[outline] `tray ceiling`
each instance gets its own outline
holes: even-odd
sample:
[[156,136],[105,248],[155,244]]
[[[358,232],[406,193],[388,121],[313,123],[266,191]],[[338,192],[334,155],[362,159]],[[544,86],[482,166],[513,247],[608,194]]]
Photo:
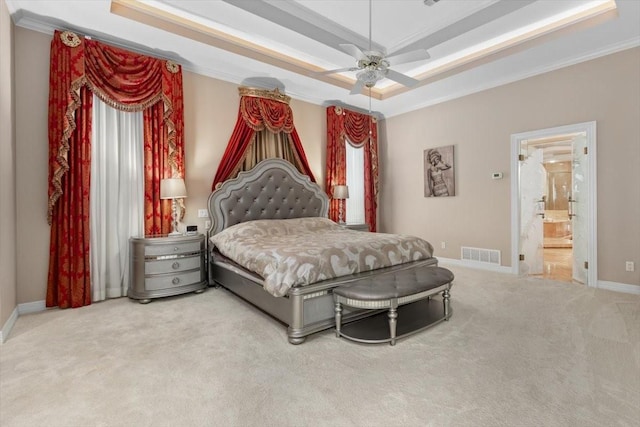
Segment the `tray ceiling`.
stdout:
[[[369,2],[361,0],[299,0],[295,1],[229,0],[210,1],[184,0],[38,1],[6,0],[16,25],[51,33],[56,28],[69,29],[135,50],[176,60],[187,70],[236,83],[268,87],[279,86],[291,97],[319,104],[339,102],[391,116],[621,50],[640,45],[640,2],[633,0],[440,0],[429,6],[422,0],[373,0],[369,16]],[[356,73],[317,74],[322,71],[356,66],[356,60],[341,48],[339,44],[353,44],[363,50],[373,50],[390,55],[426,48],[430,56],[428,60],[389,66],[393,70],[419,80],[415,86],[408,88],[387,78],[377,82],[370,92],[365,88],[360,94],[350,95]]]

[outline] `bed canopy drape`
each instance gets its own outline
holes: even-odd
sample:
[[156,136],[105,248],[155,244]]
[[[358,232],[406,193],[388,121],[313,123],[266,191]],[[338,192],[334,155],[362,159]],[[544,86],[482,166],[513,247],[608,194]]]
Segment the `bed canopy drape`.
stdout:
[[326,108],[327,116],[327,156],[325,189],[330,198],[329,218],[337,222],[339,214],[339,201],[332,198],[332,190],[335,185],[346,185],[346,143],[364,148],[364,174],[365,220],[369,225],[370,231],[375,232],[377,228],[378,170],[378,137],[377,120],[375,116],[349,110],[339,106],[330,106]]
[[301,141],[295,128],[292,111],[289,105],[290,97],[280,93],[278,89],[270,90],[240,87],[239,92],[241,97],[237,119],[234,130],[216,172],[212,185],[212,191],[221,183],[228,179],[235,177],[240,171],[248,170],[258,162],[267,158],[279,157],[289,161],[302,173],[308,176],[314,182],[316,181],[310,169]]
[[92,92],[111,107],[125,111],[143,111],[144,130],[145,218],[145,234],[162,234],[171,230],[171,207],[169,202],[160,199],[160,179],[184,176],[183,107],[182,68],[173,62],[131,52],[81,36],[69,31],[55,31],[51,44],[48,132],[49,144],[48,210],[47,215],[51,230],[49,272],[46,305],[64,308],[91,304],[89,261],[89,200],[91,153]]

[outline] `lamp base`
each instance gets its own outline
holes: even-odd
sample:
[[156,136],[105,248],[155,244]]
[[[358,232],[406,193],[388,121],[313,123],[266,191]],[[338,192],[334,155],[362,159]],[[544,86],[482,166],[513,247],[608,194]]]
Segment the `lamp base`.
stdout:
[[171,237],[182,236],[182,233],[178,231],[178,221],[177,208],[177,204],[176,199],[172,199],[172,231],[167,235]]

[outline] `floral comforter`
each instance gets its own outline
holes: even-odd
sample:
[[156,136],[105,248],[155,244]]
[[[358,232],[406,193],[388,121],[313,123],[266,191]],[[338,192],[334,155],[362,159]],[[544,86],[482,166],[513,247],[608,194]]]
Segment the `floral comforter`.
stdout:
[[347,229],[326,218],[313,217],[281,220],[259,220],[236,224],[211,237],[211,241],[220,253],[263,278],[265,289],[274,296],[284,296],[292,286],[302,286],[328,279],[429,258],[433,256],[433,248],[430,243],[420,238],[411,236],[380,233],[371,233]]

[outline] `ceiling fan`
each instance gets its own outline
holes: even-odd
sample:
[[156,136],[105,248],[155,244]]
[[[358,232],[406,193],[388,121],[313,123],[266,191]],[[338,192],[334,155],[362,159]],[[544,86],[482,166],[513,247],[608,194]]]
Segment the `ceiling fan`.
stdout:
[[339,44],[340,48],[352,56],[357,60],[357,66],[324,71],[315,74],[322,75],[351,71],[356,71],[356,83],[349,94],[359,94],[364,87],[370,88],[374,87],[376,83],[384,78],[388,78],[405,86],[410,87],[418,83],[419,81],[411,77],[391,69],[389,67],[401,64],[429,59],[431,57],[425,49],[419,49],[387,57],[385,53],[377,51],[371,49],[372,40],[371,33],[371,12],[372,0],[369,0],[369,50],[364,51],[355,45],[351,44]]

